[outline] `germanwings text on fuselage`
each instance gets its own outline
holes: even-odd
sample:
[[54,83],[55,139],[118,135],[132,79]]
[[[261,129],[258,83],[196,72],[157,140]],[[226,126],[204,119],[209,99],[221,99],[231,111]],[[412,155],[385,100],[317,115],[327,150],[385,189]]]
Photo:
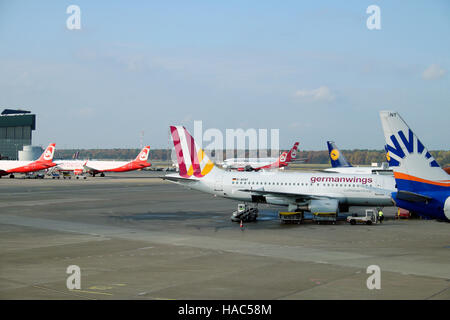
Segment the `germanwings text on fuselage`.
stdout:
[[372,183],[373,179],[372,178],[358,177],[354,177],[350,178],[346,177],[310,177],[311,183],[322,182],[326,182],[343,183],[341,182],[348,183],[358,183],[365,184]]

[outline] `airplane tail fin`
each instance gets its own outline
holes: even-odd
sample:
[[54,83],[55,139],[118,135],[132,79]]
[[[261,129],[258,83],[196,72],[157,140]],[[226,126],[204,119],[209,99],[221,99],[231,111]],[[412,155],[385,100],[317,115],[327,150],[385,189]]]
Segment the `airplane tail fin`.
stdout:
[[135,159],[134,161],[139,162],[147,162],[149,155],[150,150],[150,146],[145,146],[138,155]]
[[381,111],[380,116],[386,143],[385,149],[387,153],[387,158],[389,162],[389,166],[393,169],[397,184],[399,190],[413,191],[428,190],[437,188],[450,186],[450,176],[443,170],[402,118],[397,112],[387,111]]
[[179,168],[179,173],[181,177],[188,178],[193,176],[198,178],[202,178],[211,172],[215,167],[213,163],[202,149],[198,147],[193,138],[186,129],[184,126],[170,126],[170,129],[173,140]]
[[51,163],[53,160],[54,153],[55,149],[55,143],[52,143],[48,145],[48,146],[45,150],[41,155],[37,161],[40,162],[47,162]]
[[352,166],[347,160],[337,147],[334,141],[327,141],[328,148],[331,164],[333,168],[338,167],[352,167]]
[[285,165],[287,161],[288,153],[289,152],[282,152],[278,159],[277,160],[274,164],[275,167],[281,167]]
[[[298,148],[299,142],[295,142],[294,146],[293,146],[287,154],[285,158],[285,162],[291,162],[291,161],[296,159]],[[281,155],[280,157],[280,163],[281,161]]]

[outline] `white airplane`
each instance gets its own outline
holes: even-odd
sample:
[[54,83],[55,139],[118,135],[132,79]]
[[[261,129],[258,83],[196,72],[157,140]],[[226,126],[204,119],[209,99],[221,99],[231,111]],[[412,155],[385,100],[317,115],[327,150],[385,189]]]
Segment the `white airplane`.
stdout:
[[389,167],[388,163],[384,163],[380,166],[363,167],[361,166],[352,166],[347,160],[345,156],[341,152],[333,141],[327,141],[328,150],[331,163],[332,166],[333,167],[321,170],[327,172],[332,172],[348,174],[383,174],[392,175],[393,171]]
[[38,160],[34,161],[27,161],[5,160],[0,160],[0,178],[6,175],[10,175],[10,178],[15,178],[14,173],[26,173],[44,170],[52,167],[57,165],[52,162],[55,149],[55,143],[51,143],[42,154]]
[[150,146],[145,146],[138,155],[135,160],[131,161],[116,161],[84,160],[61,160],[55,161],[56,165],[55,170],[62,172],[72,172],[76,175],[86,172],[94,176],[99,173],[101,177],[105,176],[104,172],[121,172],[137,170],[152,166],[151,163],[147,161],[149,156]]
[[183,126],[172,126],[170,127],[179,166],[179,173],[166,175],[163,179],[197,190],[227,198],[247,202],[287,206],[289,211],[309,211],[313,213],[335,213],[348,210],[348,206],[394,206],[389,192],[395,191],[395,182],[393,176],[379,175],[354,175],[331,173],[324,173],[282,172],[278,171],[246,172],[227,171],[219,168],[210,160],[203,150],[199,149],[192,137]]
[[295,160],[297,153],[299,143],[297,141],[289,152],[284,152],[277,158],[232,158],[224,160],[222,164],[221,164],[223,168],[228,169],[232,169],[240,171],[257,171],[265,169],[270,169],[283,168],[287,166],[291,161]]

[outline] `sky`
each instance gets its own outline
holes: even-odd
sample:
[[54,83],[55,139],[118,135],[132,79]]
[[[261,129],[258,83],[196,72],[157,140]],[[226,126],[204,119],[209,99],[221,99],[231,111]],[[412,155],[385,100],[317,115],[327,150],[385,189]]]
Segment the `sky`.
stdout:
[[[154,148],[168,148],[168,125],[184,125],[192,131],[194,120],[202,120],[204,129],[279,129],[281,148],[290,148],[294,141],[300,141],[300,150],[326,150],[326,140],[334,140],[341,149],[383,149],[384,138],[378,113],[381,109],[398,111],[429,149],[448,149],[450,109],[450,2],[446,1],[260,1],[50,1],[0,0],[0,108],[21,108],[37,114],[37,127],[33,134],[33,145],[45,145],[54,141],[58,148],[139,148],[142,142]],[[370,4],[380,7],[381,30],[368,30],[366,23],[371,14],[365,12]],[[65,23],[71,15],[66,12],[69,5],[78,5],[81,11],[79,30],[69,30]]]

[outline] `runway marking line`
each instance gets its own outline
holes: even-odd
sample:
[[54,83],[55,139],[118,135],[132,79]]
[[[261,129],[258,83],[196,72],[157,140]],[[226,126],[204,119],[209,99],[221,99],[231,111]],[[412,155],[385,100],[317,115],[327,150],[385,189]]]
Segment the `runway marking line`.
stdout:
[[113,288],[109,286],[103,286],[99,285],[101,286],[92,286],[87,289],[94,290],[109,290]]
[[[62,291],[51,288],[44,287],[39,285],[32,285],[32,287],[44,290],[56,292],[67,295],[70,295],[74,293],[75,292],[83,292],[80,290],[68,290],[69,292],[70,293]],[[86,299],[91,299],[91,298],[81,295],[74,294],[76,295],[74,296],[80,297]]]
[[114,294],[104,292],[100,292],[90,291],[78,289],[73,289],[75,290],[70,290],[68,291],[75,292],[88,293],[92,294],[96,294],[112,296]]

